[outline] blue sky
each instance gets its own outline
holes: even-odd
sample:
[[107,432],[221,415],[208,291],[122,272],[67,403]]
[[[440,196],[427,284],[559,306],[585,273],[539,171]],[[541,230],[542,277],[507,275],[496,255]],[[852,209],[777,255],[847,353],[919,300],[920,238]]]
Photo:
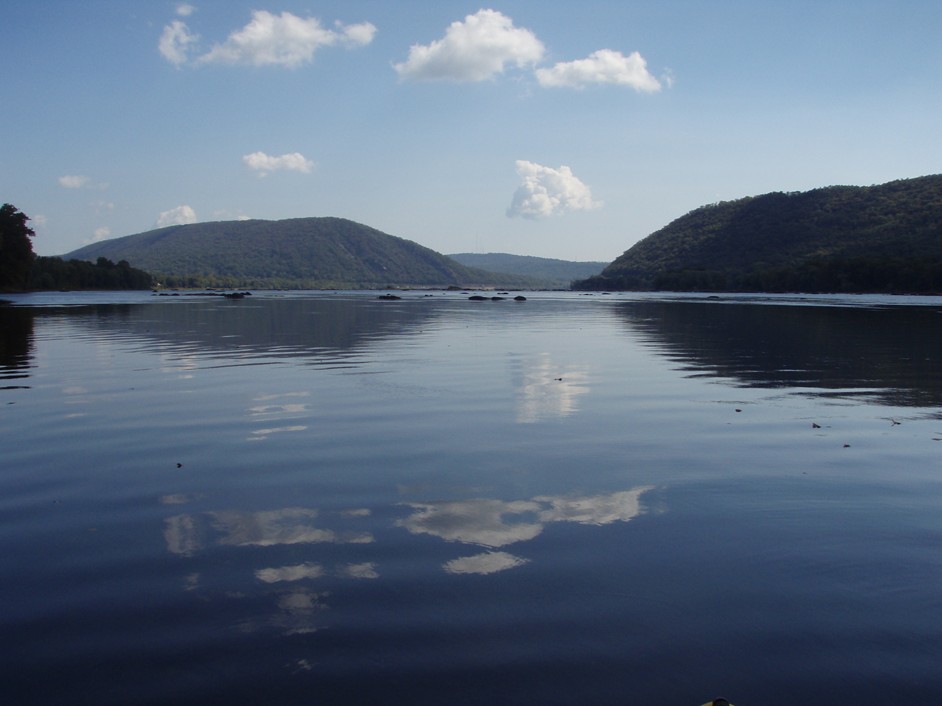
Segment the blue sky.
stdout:
[[770,3],[756,0],[619,0],[470,2],[205,0],[187,3],[132,0],[6,2],[0,57],[4,96],[0,117],[0,201],[12,203],[32,218],[38,254],[62,254],[93,241],[141,232],[166,224],[246,218],[345,217],[443,252],[505,252],[575,260],[611,261],[635,242],[699,205],[775,191],[796,191],[837,184],[866,185],[942,172],[942,3],[937,0],[794,0]]

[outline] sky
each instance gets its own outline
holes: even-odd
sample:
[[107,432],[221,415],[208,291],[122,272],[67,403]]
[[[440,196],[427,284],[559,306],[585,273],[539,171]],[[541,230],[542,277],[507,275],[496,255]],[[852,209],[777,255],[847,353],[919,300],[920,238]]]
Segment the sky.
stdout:
[[485,4],[447,0],[194,0],[186,3],[155,0],[5,0],[0,48],[0,199],[30,216],[36,253],[58,256],[90,243],[174,224],[251,218],[344,217],[444,253],[501,252],[571,260],[610,262],[639,240],[699,206],[775,191],[800,191],[832,185],[870,185],[942,172],[942,3],[937,0],[510,0]]

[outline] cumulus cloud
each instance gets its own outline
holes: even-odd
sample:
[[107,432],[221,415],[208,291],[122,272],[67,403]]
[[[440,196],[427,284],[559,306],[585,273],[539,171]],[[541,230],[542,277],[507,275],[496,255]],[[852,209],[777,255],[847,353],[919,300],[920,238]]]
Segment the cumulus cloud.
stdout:
[[111,233],[110,228],[106,227],[101,227],[94,230],[92,241],[93,243],[102,241],[110,237]]
[[538,81],[543,87],[560,87],[581,88],[593,84],[613,84],[631,87],[640,92],[654,92],[660,90],[661,85],[657,79],[648,72],[645,59],[636,51],[625,57],[620,52],[607,49],[603,49],[594,52],[584,59],[558,63],[551,68],[537,69],[535,73]]
[[310,173],[314,166],[314,162],[306,158],[302,154],[297,152],[285,154],[278,156],[272,156],[260,151],[242,156],[243,161],[249,168],[258,172],[260,177],[272,172],[281,170],[288,171],[295,171],[305,173]]
[[561,166],[557,169],[518,159],[515,165],[522,182],[514,194],[511,205],[507,212],[508,217],[520,217],[537,219],[560,215],[568,211],[589,210],[599,207],[601,203],[593,200],[589,187],[576,177],[568,166]]
[[369,23],[346,25],[337,22],[334,29],[324,28],[317,18],[303,18],[286,11],[276,15],[266,11],[254,11],[250,22],[243,28],[230,34],[226,41],[216,45],[197,60],[202,63],[245,64],[258,66],[274,65],[292,68],[311,61],[316,50],[322,47],[335,45],[358,46],[370,44],[376,32],[376,27]]
[[193,14],[197,10],[193,5],[182,3],[177,6],[176,10],[176,14],[183,17],[187,17]]
[[165,27],[158,43],[158,48],[162,56],[168,61],[176,66],[181,66],[188,61],[190,51],[199,39],[198,35],[191,33],[187,25],[182,20],[175,20]]
[[349,46],[364,46],[371,43],[378,29],[372,24],[368,22],[364,22],[351,25],[338,25],[343,43]]
[[544,46],[530,30],[514,27],[512,19],[495,10],[483,9],[474,14],[466,16],[464,20],[453,22],[447,29],[443,38],[426,45],[413,45],[405,62],[395,64],[394,68],[402,79],[425,80],[481,81],[489,79],[503,72],[508,63],[521,67],[538,62],[544,55]]
[[188,205],[182,205],[161,213],[158,217],[156,223],[156,227],[164,227],[168,226],[189,224],[197,222],[197,217],[195,211]]

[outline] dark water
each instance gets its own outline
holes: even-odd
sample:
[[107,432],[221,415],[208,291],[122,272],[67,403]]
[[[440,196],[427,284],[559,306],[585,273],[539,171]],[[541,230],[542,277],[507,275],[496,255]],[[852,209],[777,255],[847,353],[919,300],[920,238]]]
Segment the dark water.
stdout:
[[0,622],[5,657],[0,662],[0,704],[699,704],[719,694],[744,704],[942,704],[942,304],[929,300],[862,298],[691,299],[644,296],[533,295],[527,302],[469,302],[465,295],[406,293],[402,301],[378,301],[370,294],[270,294],[234,301],[212,298],[82,295],[19,296],[14,307],[0,307]]

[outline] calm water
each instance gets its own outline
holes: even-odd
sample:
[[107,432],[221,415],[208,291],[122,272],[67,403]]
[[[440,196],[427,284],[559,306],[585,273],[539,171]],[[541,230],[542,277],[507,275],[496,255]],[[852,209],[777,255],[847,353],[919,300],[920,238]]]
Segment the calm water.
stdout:
[[465,294],[404,293],[402,301],[378,301],[373,294],[278,294],[246,298],[61,295],[15,297],[16,306],[0,307],[0,554],[0,702],[12,704],[698,704],[722,694],[738,705],[942,704],[942,302],[930,299],[830,298],[711,298],[537,294],[525,301],[470,302]]

